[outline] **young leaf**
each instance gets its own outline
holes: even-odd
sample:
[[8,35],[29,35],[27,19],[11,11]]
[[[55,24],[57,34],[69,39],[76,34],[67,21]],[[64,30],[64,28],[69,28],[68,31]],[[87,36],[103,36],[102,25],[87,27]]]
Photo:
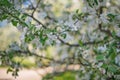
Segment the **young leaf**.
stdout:
[[7,73],[12,72],[13,72],[13,69],[12,68],[8,68],[7,71]]
[[96,58],[96,60],[101,61],[105,60],[104,59],[104,55],[97,55]]
[[109,72],[113,72],[113,73],[117,72],[117,67],[114,65],[108,65],[108,70]]
[[18,21],[14,20],[12,20],[12,24],[15,26],[17,26]]
[[93,1],[97,4],[95,5],[98,5],[98,1],[96,0]]
[[66,34],[62,34],[61,37],[63,37],[65,39],[66,38]]
[[82,46],[83,46],[83,42],[80,40],[79,41],[79,45]]

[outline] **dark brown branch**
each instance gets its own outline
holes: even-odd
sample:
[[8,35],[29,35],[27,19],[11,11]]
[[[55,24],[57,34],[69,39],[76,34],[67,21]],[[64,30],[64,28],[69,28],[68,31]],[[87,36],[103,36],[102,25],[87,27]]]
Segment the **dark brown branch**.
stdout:
[[15,52],[24,53],[29,53],[31,55],[35,56],[49,60],[56,61],[54,59],[47,57],[42,56],[31,52],[29,51],[25,51],[19,50]]
[[[102,23],[99,23],[98,27],[99,25],[99,29],[100,31],[105,33],[112,37],[112,33],[108,30],[106,30],[102,29]],[[100,19],[100,16],[103,12],[103,7],[102,6],[99,8],[99,12],[98,16]]]
[[[62,43],[69,46],[74,47],[80,47],[80,44],[71,44],[67,42],[66,42],[60,38],[60,37],[56,35],[57,39]],[[103,40],[99,41],[95,41],[91,42],[86,42],[82,44],[83,46],[96,44],[103,42]],[[57,22],[57,20],[53,18],[52,18],[49,16],[47,16],[47,18],[54,21],[55,22]],[[105,30],[100,29],[103,31]]]
[[113,37],[112,32],[111,34],[110,30],[106,30],[102,29],[102,24],[97,25],[99,26],[99,30],[102,32],[103,32],[112,37]]
[[[71,47],[81,47],[81,45],[79,44],[71,44],[67,42],[66,42],[57,36],[57,39],[62,43]],[[82,43],[82,46],[91,45],[98,44],[104,41],[103,40],[99,41],[87,42]]]
[[[80,45],[78,44],[71,44],[67,42],[66,42],[63,40],[58,36],[57,35],[57,39],[62,43],[69,46],[74,47],[80,47]],[[41,22],[32,15],[31,15],[24,13],[26,15],[30,17],[34,20],[39,24],[43,26],[44,29],[47,29],[47,27]],[[88,45],[98,44],[99,43],[103,41],[97,41],[99,42],[92,41],[94,42],[86,42],[82,44],[83,46]],[[16,16],[15,16],[8,12],[5,13],[7,13],[18,20],[22,23],[25,23],[21,20]],[[100,26],[100,30],[105,32],[107,31],[102,30]],[[56,22],[55,18],[54,21]],[[51,19],[50,16],[49,19]],[[27,24],[26,26],[28,26]],[[5,11],[5,10],[4,9],[4,11]]]
[[120,37],[116,35],[114,36],[112,34],[110,31],[111,30],[106,30],[102,29],[102,24],[99,24],[99,27],[98,27],[101,32],[105,33],[111,37],[115,37],[115,38],[120,39]]
[[[76,58],[79,62],[78,63],[74,63],[73,58],[75,61],[75,58],[71,57],[67,57],[63,60],[55,60],[55,59],[43,56],[40,55],[35,53],[30,52],[29,50],[27,51],[17,50],[19,51],[15,51],[15,52],[23,54],[21,53],[28,53],[32,56],[35,56],[40,58],[43,59],[49,60],[55,63],[64,64],[68,63],[69,60],[69,64],[80,64],[84,66],[89,66],[91,64],[84,64],[80,59]],[[84,59],[84,61],[88,62],[88,61]],[[81,59],[83,59],[82,56]]]
[[[39,58],[48,60],[54,62],[54,63],[65,64],[67,63],[65,59],[64,58],[64,60],[56,60],[53,58],[48,57],[39,55],[39,54],[34,53],[29,51],[30,50],[26,51],[19,50],[14,52],[22,53],[20,54],[25,53],[29,53],[29,55],[39,57]],[[69,58],[70,57],[66,58],[67,59],[69,59],[70,62],[71,60],[73,58]],[[73,64],[75,62],[71,62],[69,63]]]
[[[113,36],[110,30],[106,30],[102,29],[102,23],[100,23],[98,24],[98,28],[101,32],[105,33],[110,36],[113,37]],[[103,12],[103,8],[105,7],[101,6],[98,11],[100,13],[96,14],[98,15],[98,18],[100,18],[100,16]]]
[[[16,50],[18,51],[14,51],[12,52],[19,53],[24,55],[27,54],[25,55],[29,54],[30,56],[34,56],[39,58],[44,59],[51,61],[55,63],[64,64],[68,63],[71,64],[80,64],[84,66],[89,66],[85,64],[79,59],[77,58],[74,57],[76,56],[70,57],[66,57],[65,59],[61,60],[56,60],[53,58],[48,57],[44,56],[42,56],[38,54],[31,52],[28,50],[25,51],[21,50]],[[6,51],[0,51],[0,56],[4,57],[5,56],[6,56],[5,52],[6,54]],[[74,61],[75,59],[79,61],[78,63],[74,63]],[[87,62],[89,62],[85,60],[85,59],[83,60]],[[81,59],[84,59],[82,58],[82,56]],[[14,54],[14,56],[15,56],[15,55]],[[80,58],[80,57],[79,56],[79,58]]]
[[[66,42],[63,40],[58,36],[57,35],[57,39],[62,43],[69,46],[74,47],[80,47],[80,45],[78,44],[71,44],[67,42]],[[110,36],[113,37],[112,32],[111,34],[110,30],[106,30],[102,29],[102,24],[100,24],[102,23],[98,24],[98,27],[100,31],[105,33]],[[47,27],[41,22],[32,15],[31,15],[24,13],[27,15],[37,22],[38,24],[42,25],[44,29],[47,29]],[[102,40],[100,41],[95,42],[97,41],[90,42],[86,42],[82,44],[85,46],[86,45],[90,45],[97,44],[102,42]],[[100,19],[100,14],[104,13],[103,12],[103,7],[100,7],[98,11],[100,12],[97,14]],[[52,18],[49,16],[47,16],[47,18],[54,21],[55,22],[57,22],[57,20],[53,18]],[[120,38],[118,36],[115,37]]]
[[64,41],[59,37],[57,35],[57,38],[60,42],[64,44],[72,47],[72,46],[76,47],[80,47],[80,45],[78,44],[71,44]]
[[[98,25],[98,29],[102,32],[110,36],[110,37],[114,37],[115,38],[120,39],[120,37],[116,35],[115,36],[111,34],[113,33],[108,29],[107,30],[103,29],[102,28],[102,23],[99,23]],[[100,12],[96,15],[98,15],[98,18],[100,18],[100,14],[104,13],[103,12],[103,8],[105,7],[101,6],[98,11]]]
[[[74,47],[80,47],[80,44],[71,44],[67,42],[66,42],[63,40],[57,35],[56,34],[57,39],[62,43],[69,46]],[[41,22],[33,16],[26,13],[23,13],[30,17],[34,20],[39,24],[42,25],[44,29],[47,29],[47,27]],[[102,42],[102,40],[100,41],[96,41],[90,42],[86,42],[82,44],[83,46],[90,45],[97,44]],[[58,21],[49,17],[49,19],[51,19],[55,21],[56,22]]]
[[23,13],[26,15],[30,17],[34,20],[40,25],[42,25],[43,28],[46,29],[48,28],[41,22],[32,15],[30,15],[26,13]]

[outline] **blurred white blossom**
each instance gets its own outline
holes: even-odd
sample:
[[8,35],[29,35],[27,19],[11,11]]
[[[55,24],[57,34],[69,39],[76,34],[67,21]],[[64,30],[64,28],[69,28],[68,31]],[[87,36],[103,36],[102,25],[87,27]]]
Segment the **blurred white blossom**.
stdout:
[[68,57],[68,53],[65,51],[64,51],[61,56],[61,60],[63,60]]
[[120,67],[120,54],[118,54],[115,59],[115,63],[119,65]]
[[10,48],[12,49],[10,50],[15,50],[16,51],[20,50],[20,47],[17,45],[13,44]]
[[23,2],[22,7],[23,8],[28,8],[31,4],[30,0],[25,0],[27,1]]
[[21,31],[20,40],[22,41],[25,39],[25,35],[28,29],[26,26],[25,29],[24,27],[22,33]]
[[120,37],[120,31],[118,31],[116,35],[119,37]]
[[107,48],[105,44],[104,46],[99,46],[98,49],[99,51],[104,52],[108,49]]
[[43,25],[41,25],[37,25],[35,26],[38,31],[42,26]]
[[100,18],[101,22],[106,23],[106,24],[110,22],[107,20],[107,13],[104,13],[100,15]]
[[80,29],[81,27],[83,23],[84,22],[76,21],[78,20],[73,20],[72,15],[73,17],[72,13],[71,16],[70,14],[68,20],[63,24],[67,26],[73,31],[77,31],[79,27]]
[[44,19],[47,15],[47,13],[45,12],[40,12],[39,11],[38,16],[40,19]]

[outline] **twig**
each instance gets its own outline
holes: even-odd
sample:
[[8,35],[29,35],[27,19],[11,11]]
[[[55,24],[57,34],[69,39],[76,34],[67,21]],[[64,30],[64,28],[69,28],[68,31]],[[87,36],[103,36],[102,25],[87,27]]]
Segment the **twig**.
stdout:
[[40,2],[40,0],[38,0],[37,4],[32,13],[32,17],[33,16],[38,7],[38,6]]
[[42,25],[43,28],[46,29],[48,28],[41,22],[32,15],[30,15],[26,13],[23,13],[26,15],[30,17],[34,20],[39,24]]
[[[120,37],[116,35],[113,35],[111,31],[108,29],[107,30],[103,29],[102,28],[102,23],[99,23],[98,25],[98,29],[102,32],[110,36],[110,37],[120,39]],[[100,14],[104,13],[103,12],[103,8],[105,8],[101,6],[98,11],[99,11],[99,14],[97,14],[98,16],[98,18],[100,18]]]

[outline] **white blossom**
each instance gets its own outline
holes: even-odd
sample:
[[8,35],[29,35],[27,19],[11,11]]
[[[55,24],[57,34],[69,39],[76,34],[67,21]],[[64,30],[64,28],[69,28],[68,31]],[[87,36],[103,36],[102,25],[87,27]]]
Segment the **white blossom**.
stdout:
[[101,22],[105,23],[106,24],[110,22],[107,20],[107,13],[104,13],[100,15],[100,18]]
[[120,31],[118,31],[116,35],[119,37],[120,37]]
[[120,20],[120,15],[118,15],[116,16],[117,20]]
[[31,2],[34,7],[36,7],[37,1],[38,0],[27,0]]
[[99,6],[106,6],[106,5],[108,1],[109,0],[102,0],[102,2],[99,1]]
[[14,0],[14,4],[16,9],[19,10],[21,10],[21,2],[17,1],[19,0]]
[[110,2],[107,2],[106,5],[108,7],[111,5]]
[[74,21],[72,18],[72,15],[70,15],[68,19],[68,21],[67,21],[63,24],[67,26],[73,31],[77,31],[79,26],[80,28],[82,23],[82,22],[77,21],[77,23],[75,19]]
[[117,53],[120,52],[120,49],[116,49]]
[[37,25],[35,26],[38,31],[42,26],[43,25],[41,25]]
[[28,0],[24,2],[23,1],[22,8],[28,8],[31,4],[29,0]]
[[39,11],[38,16],[40,19],[44,19],[47,15],[47,13],[45,12],[40,12]]
[[105,75],[106,70],[102,68],[99,68],[99,69],[103,75],[104,73]]
[[57,38],[57,36],[52,34],[53,33],[49,33],[48,35],[47,33],[48,38],[53,39],[51,40],[56,40]]
[[20,50],[20,47],[16,45],[12,45],[11,48],[11,49],[16,51]]
[[103,62],[99,62],[97,65],[98,68],[102,66],[103,64]]
[[104,46],[99,46],[98,49],[99,51],[104,52],[108,49],[107,48],[105,44]]
[[32,18],[31,17],[27,17],[25,22],[28,24],[31,22],[32,22]]
[[24,29],[23,27],[23,30],[20,36],[20,40],[23,41],[25,39],[25,35],[28,29],[26,26]]
[[120,67],[120,54],[118,55],[117,55],[115,59],[115,63],[119,65]]
[[25,34],[22,33],[20,37],[20,40],[24,40],[25,38]]
[[61,60],[63,60],[68,57],[68,55],[66,51],[64,51],[61,56]]

